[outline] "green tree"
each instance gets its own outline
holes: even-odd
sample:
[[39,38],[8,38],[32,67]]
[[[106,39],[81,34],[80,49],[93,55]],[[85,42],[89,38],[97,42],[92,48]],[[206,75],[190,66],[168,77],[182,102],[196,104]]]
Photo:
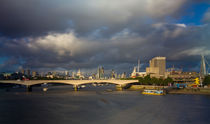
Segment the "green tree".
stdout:
[[143,85],[144,83],[144,78],[140,77],[137,78],[140,84]]
[[174,82],[173,81],[173,79],[169,77],[167,78],[163,81],[163,85],[166,86],[170,83]]
[[210,76],[206,76],[204,79],[203,84],[206,85],[210,85]]
[[148,75],[144,77],[144,85],[151,85],[152,84],[151,81],[150,75]]
[[151,84],[156,85],[158,85],[159,82],[157,78],[153,77],[151,79]]

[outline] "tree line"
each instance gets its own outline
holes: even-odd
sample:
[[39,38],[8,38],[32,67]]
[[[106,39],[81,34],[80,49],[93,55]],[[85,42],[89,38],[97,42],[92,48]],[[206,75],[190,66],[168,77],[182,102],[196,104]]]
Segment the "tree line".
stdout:
[[210,85],[210,75],[209,75],[205,77],[203,83],[205,85]]
[[172,78],[169,77],[165,79],[161,78],[157,78],[153,77],[151,79],[150,75],[146,75],[148,76],[143,77],[129,78],[124,79],[127,80],[138,80],[138,83],[136,84],[145,85],[153,85],[162,86],[166,86],[170,83],[174,83],[173,82]]

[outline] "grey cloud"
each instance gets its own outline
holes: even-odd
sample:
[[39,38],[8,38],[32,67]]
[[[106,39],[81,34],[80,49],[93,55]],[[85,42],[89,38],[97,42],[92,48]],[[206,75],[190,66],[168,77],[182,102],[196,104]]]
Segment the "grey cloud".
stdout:
[[81,35],[83,35],[98,29],[102,27],[108,27],[108,31],[105,31],[106,34],[118,32],[123,29],[130,26],[133,23],[145,23],[147,20],[147,18],[156,19],[160,19],[166,16],[172,16],[181,11],[182,6],[188,1],[186,0],[167,1],[163,0],[123,0],[114,0],[110,1],[104,0],[85,0],[87,1],[79,0],[20,0],[16,1],[12,0],[2,0],[0,6],[0,32],[4,35],[16,37],[19,36],[34,36],[45,35],[49,32],[55,31],[56,32],[64,32],[69,29],[74,30]]
[[[208,57],[210,56],[209,49],[210,45],[208,40],[210,35],[208,33],[210,29],[208,24],[199,26],[188,26],[184,24],[170,24],[164,18],[169,16],[173,18],[179,17],[185,9],[186,5],[190,5],[200,1],[194,0],[190,1],[184,0],[169,1],[161,0],[112,0],[111,2],[106,0],[57,0],[21,0],[17,1],[11,0],[2,0],[0,6],[0,56],[4,56],[11,57],[13,61],[18,63],[13,65],[21,65],[25,68],[42,69],[54,69],[58,68],[71,69],[85,68],[90,70],[100,65],[104,65],[109,69],[114,68],[124,70],[128,70],[135,65],[138,58],[146,65],[151,58],[155,56],[166,56],[168,60],[171,64],[179,64],[188,66],[190,61],[194,60],[193,67],[199,59],[199,55],[203,53]],[[208,11],[203,19],[207,22],[208,18]],[[8,64],[3,64],[0,68],[3,69]],[[178,61],[184,61],[180,64]]]
[[192,61],[188,58],[194,56],[196,57],[195,61],[199,61],[200,58],[199,55],[204,52],[206,56],[210,56],[210,53],[208,49],[210,45],[208,41],[209,37],[208,33],[204,33],[210,29],[208,25],[202,27],[196,26],[191,26],[189,27],[182,24],[173,24],[160,23],[152,25],[147,29],[151,32],[145,36],[141,36],[142,32],[134,32],[128,29],[125,29],[111,37],[106,39],[91,39],[91,37],[79,37],[72,31],[65,33],[50,33],[47,35],[34,38],[32,37],[26,38],[29,40],[21,39],[17,40],[13,40],[9,42],[2,42],[1,50],[9,56],[13,56],[17,58],[22,58],[25,62],[23,67],[44,68],[51,68],[51,69],[60,67],[68,69],[87,68],[94,68],[100,65],[105,65],[109,68],[115,68],[118,64],[127,65],[128,67],[121,68],[122,70],[129,67],[135,63],[136,63],[137,58],[141,58],[142,63],[148,63],[148,60],[155,56],[167,56],[168,61],[172,61],[173,64],[176,61]]

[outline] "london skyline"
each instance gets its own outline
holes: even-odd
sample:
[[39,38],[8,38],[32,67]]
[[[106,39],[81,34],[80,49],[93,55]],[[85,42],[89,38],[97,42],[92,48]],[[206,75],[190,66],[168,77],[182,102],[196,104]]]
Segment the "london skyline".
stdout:
[[156,56],[165,56],[167,59],[167,66],[169,67],[173,65],[178,68],[182,68],[188,71],[199,71],[200,67],[201,54],[204,54],[207,60],[210,60],[210,36],[209,32],[210,28],[210,2],[207,0],[178,0],[174,1],[156,0],[134,0],[126,1],[114,0],[110,1],[102,0],[88,0],[84,1],[78,0],[35,0],[21,0],[17,1],[9,0],[2,0],[0,6],[0,71],[15,71],[21,68],[29,68],[32,70],[75,70],[79,69],[92,70],[97,69],[98,66],[103,66],[109,70],[114,69],[123,72],[130,72],[133,67],[137,65],[137,60],[140,58],[143,68],[148,66],[147,64],[150,59]]

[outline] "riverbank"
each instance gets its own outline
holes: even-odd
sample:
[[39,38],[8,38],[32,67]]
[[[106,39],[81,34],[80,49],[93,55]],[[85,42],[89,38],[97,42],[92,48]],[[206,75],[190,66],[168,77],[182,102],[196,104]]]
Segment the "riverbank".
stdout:
[[167,92],[170,94],[190,94],[205,95],[210,95],[210,88],[186,88],[182,89],[172,89]]
[[143,85],[131,85],[133,86],[129,86],[131,87],[127,89],[130,90],[135,91],[133,90],[143,91],[145,89],[162,89],[162,88],[166,89],[167,93],[170,94],[191,94],[206,95],[210,95],[210,88],[184,88],[182,89],[170,88],[167,86],[159,86]]

